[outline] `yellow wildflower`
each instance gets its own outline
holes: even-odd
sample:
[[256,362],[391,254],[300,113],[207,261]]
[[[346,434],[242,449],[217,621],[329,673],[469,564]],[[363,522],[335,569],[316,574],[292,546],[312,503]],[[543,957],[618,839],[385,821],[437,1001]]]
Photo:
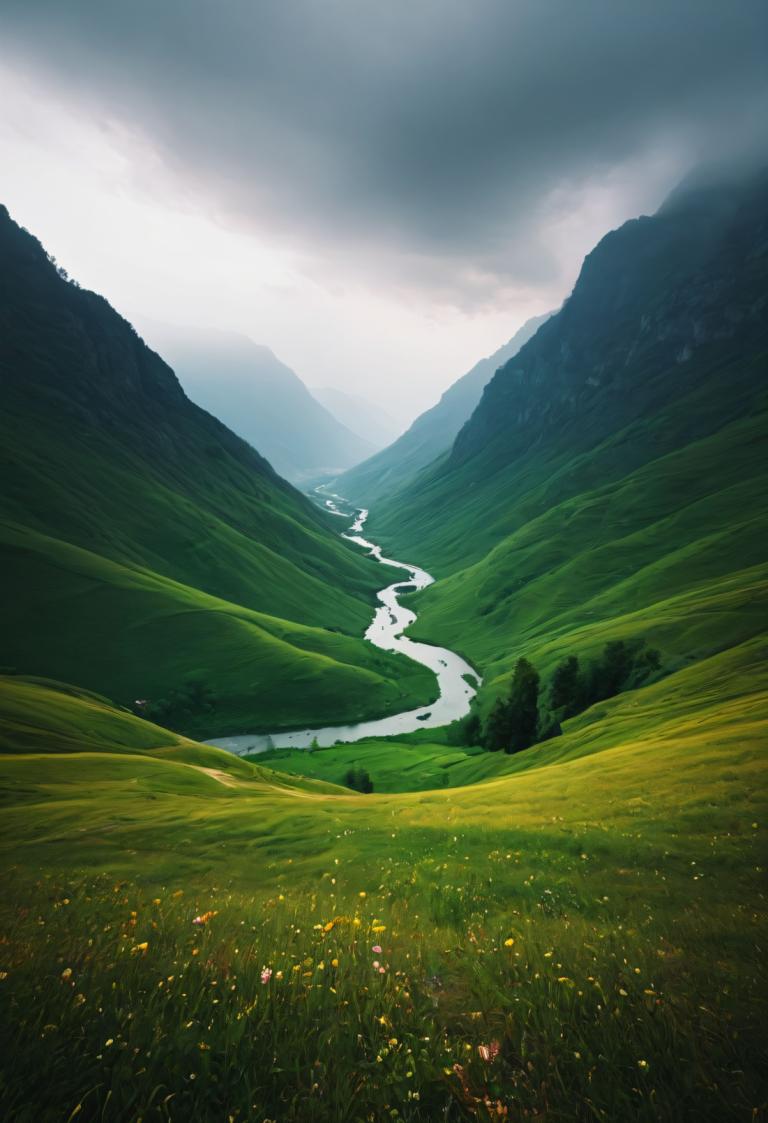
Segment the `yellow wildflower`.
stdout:
[[515,938],[510,937],[504,940],[504,946],[506,947],[510,947],[514,946],[515,942]]

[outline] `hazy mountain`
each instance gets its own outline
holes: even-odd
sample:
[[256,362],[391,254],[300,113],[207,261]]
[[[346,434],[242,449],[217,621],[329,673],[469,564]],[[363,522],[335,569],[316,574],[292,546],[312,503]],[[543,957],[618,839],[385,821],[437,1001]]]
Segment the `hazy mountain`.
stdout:
[[422,597],[417,634],[457,646],[485,672],[487,684],[499,683],[522,654],[547,667],[569,652],[591,656],[610,638],[642,638],[661,650],[664,666],[675,669],[741,645],[765,632],[768,530],[764,499],[768,486],[768,172],[744,180],[692,178],[654,216],[638,218],[606,236],[586,259],[572,295],[526,346],[495,374],[449,455],[374,514],[373,533],[400,557],[417,556],[443,579]]
[[403,705],[403,680],[431,689],[429,673],[372,649],[359,638],[370,616],[379,570],[340,539],[336,525],[278,475],[254,449],[186,397],[173,372],[104,299],[65,280],[37,241],[0,210],[0,469],[0,560],[4,577],[0,591],[4,666],[99,691],[125,706],[144,699],[164,723],[209,735],[349,715],[351,720]]
[[381,408],[364,398],[330,387],[312,387],[311,391],[314,397],[351,431],[356,433],[376,448],[381,448],[395,440],[401,430],[401,426]]
[[384,497],[392,495],[435,459],[448,451],[456,436],[479,402],[483,389],[499,366],[515,355],[549,317],[549,313],[528,320],[510,340],[492,355],[479,361],[470,371],[451,385],[434,407],[419,416],[407,431],[390,446],[343,474],[334,485],[340,493],[361,504],[374,505]]
[[153,324],[147,334],[174,369],[182,385],[193,401],[219,418],[261,453],[280,474],[295,483],[305,483],[356,463],[370,455],[375,446],[345,426],[314,397],[294,371],[278,359],[270,349],[239,335],[191,329],[178,329]]

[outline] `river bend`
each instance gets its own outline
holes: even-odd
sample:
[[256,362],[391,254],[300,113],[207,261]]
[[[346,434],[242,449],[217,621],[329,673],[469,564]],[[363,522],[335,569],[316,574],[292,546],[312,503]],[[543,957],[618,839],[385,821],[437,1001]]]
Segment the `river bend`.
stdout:
[[308,748],[313,742],[324,747],[338,742],[351,743],[364,739],[410,733],[420,729],[443,726],[466,715],[480,682],[480,676],[462,657],[448,649],[412,640],[403,633],[416,619],[416,613],[399,602],[403,594],[422,590],[434,582],[434,578],[421,568],[383,556],[381,547],[362,537],[368,514],[366,508],[347,513],[338,505],[347,502],[337,494],[325,499],[322,488],[317,488],[328,511],[336,516],[353,520],[342,536],[364,550],[381,564],[408,573],[407,578],[398,580],[379,591],[377,595],[379,603],[364,638],[383,650],[402,654],[433,671],[438,681],[439,697],[433,704],[386,717],[357,723],[294,731],[242,735],[213,739],[206,743],[240,755],[264,752],[274,747]]

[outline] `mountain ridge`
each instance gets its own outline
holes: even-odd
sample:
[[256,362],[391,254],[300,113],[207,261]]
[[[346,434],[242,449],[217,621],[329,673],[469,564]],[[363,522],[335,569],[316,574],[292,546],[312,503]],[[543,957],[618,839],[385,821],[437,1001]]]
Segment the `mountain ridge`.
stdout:
[[298,485],[312,482],[369,456],[375,446],[338,420],[335,414],[316,398],[300,377],[267,346],[253,342],[247,336],[186,327],[181,329],[155,324],[148,327],[152,338],[169,358],[182,384],[193,401],[219,419],[260,452],[281,475]]

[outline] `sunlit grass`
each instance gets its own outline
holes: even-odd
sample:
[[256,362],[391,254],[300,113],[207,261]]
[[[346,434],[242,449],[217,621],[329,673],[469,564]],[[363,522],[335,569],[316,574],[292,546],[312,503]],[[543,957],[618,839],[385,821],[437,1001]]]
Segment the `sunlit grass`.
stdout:
[[750,649],[697,675],[686,672],[616,701],[600,721],[566,733],[561,758],[521,754],[519,771],[462,787],[361,796],[310,777],[288,776],[168,734],[90,697],[27,684],[40,703],[37,730],[25,725],[15,690],[1,698],[10,752],[0,757],[4,891],[0,908],[0,1117],[25,1123],[67,1120],[363,1120],[563,1119],[736,1121],[758,1119],[768,1095],[764,1082],[765,944],[765,694],[756,653]]

